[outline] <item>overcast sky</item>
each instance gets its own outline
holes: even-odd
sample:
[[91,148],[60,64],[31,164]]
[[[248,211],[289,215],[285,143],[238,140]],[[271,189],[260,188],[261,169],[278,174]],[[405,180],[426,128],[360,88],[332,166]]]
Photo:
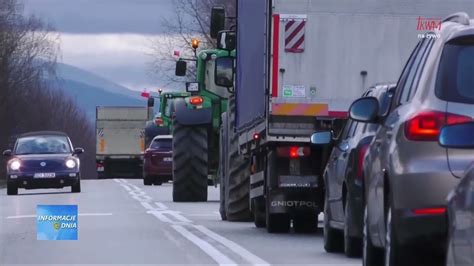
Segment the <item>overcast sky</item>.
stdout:
[[148,55],[150,44],[150,39],[158,37],[164,33],[161,24],[162,18],[173,16],[173,9],[172,0],[23,0],[25,4],[25,11],[29,14],[35,14],[51,24],[61,33],[62,38],[61,48],[62,56],[60,61],[92,72],[131,89],[140,90],[147,88],[159,86],[159,81],[154,80],[147,75],[147,63],[151,60]]

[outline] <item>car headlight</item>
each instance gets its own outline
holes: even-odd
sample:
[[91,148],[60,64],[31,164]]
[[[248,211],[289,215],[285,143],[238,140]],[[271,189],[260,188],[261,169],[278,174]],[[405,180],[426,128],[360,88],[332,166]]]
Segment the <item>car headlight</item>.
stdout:
[[73,159],[67,159],[65,164],[66,164],[67,167],[71,169],[76,167],[77,164],[75,160]]
[[10,161],[9,164],[10,169],[16,171],[20,169],[21,165],[21,164],[20,160],[16,159],[14,159]]

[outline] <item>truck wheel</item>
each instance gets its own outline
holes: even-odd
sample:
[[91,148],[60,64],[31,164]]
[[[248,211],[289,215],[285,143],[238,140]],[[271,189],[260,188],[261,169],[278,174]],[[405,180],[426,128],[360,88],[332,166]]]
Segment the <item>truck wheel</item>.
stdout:
[[80,178],[76,183],[77,184],[73,184],[71,187],[71,192],[74,193],[80,193],[81,191],[81,187]]
[[259,199],[252,199],[252,211],[253,215],[254,223],[257,228],[262,228],[266,226],[266,221],[265,212],[262,211],[259,205],[258,200]]
[[172,144],[173,148],[173,202],[198,202],[207,201],[208,189],[207,181],[208,177],[208,131],[206,126],[184,126],[178,123],[176,119],[173,122],[173,140]]
[[311,213],[313,214],[309,214],[301,215],[303,214],[297,215],[295,216],[293,220],[293,225],[295,232],[300,233],[312,233],[316,232],[318,223],[318,214],[316,213]]
[[221,116],[222,123],[220,128],[219,151],[219,177],[220,185],[219,183],[220,195],[220,204],[219,211],[221,218],[223,221],[227,220],[226,212],[225,207],[225,180],[226,182],[225,173],[225,169],[226,169],[225,165],[227,154],[226,150],[227,138],[227,114],[225,111]]
[[18,187],[13,184],[7,183],[7,195],[17,195],[18,193]]
[[227,220],[232,221],[251,221],[252,215],[250,211],[250,199],[249,195],[250,191],[250,177],[249,160],[248,160],[238,153],[239,146],[238,141],[238,135],[234,133],[235,117],[236,108],[235,105],[235,96],[230,96],[228,100],[227,119],[227,143],[226,164],[227,168],[226,175],[228,179],[226,183],[226,200],[225,198]]

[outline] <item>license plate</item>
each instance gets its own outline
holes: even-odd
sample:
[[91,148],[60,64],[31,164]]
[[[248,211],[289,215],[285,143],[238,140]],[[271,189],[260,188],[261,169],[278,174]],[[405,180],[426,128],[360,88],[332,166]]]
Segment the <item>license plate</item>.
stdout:
[[54,178],[56,176],[55,173],[35,173],[34,176],[34,178]]
[[170,157],[167,157],[163,158],[163,161],[167,162],[171,162],[172,160],[172,158]]

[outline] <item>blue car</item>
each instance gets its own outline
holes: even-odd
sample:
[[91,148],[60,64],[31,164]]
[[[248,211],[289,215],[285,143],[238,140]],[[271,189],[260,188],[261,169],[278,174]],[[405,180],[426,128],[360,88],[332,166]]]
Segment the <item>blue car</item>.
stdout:
[[81,192],[80,181],[80,159],[77,157],[85,151],[81,148],[74,149],[69,137],[65,133],[59,132],[33,132],[25,134],[19,136],[16,141],[13,150],[6,150],[2,153],[7,159],[7,195],[18,195],[18,188],[32,189],[47,188],[62,188],[67,186],[71,186],[71,192],[76,193]]

